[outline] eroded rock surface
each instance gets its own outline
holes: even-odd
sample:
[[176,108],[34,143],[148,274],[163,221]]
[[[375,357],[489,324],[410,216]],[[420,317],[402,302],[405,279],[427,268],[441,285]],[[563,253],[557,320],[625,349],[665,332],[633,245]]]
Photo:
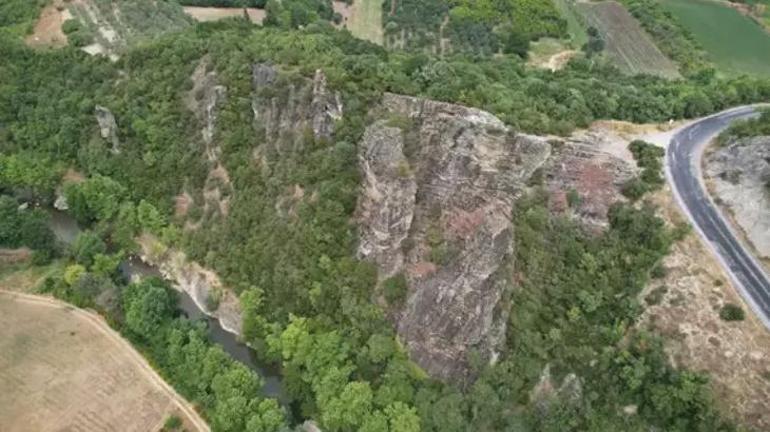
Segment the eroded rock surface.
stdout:
[[[188,294],[202,311],[213,318],[218,319],[222,327],[229,332],[240,335],[242,331],[242,315],[238,297],[231,291],[225,288],[216,274],[194,262],[188,260],[185,254],[179,251],[167,248],[154,237],[146,233],[138,239],[141,250],[140,257],[144,262],[157,268],[165,279],[172,281],[175,288]],[[217,307],[211,307],[213,302]]]
[[321,70],[317,70],[313,80],[283,74],[270,64],[259,63],[252,66],[252,83],[255,94],[252,103],[254,120],[258,128],[264,132],[264,142],[279,153],[301,150],[310,136],[316,140],[329,140],[334,132],[336,122],[343,117],[343,105],[339,93],[330,91],[327,86],[327,78]]
[[397,320],[398,332],[405,342],[411,357],[434,377],[447,380],[461,380],[469,376],[468,356],[473,350],[488,360],[494,359],[496,349],[504,338],[507,309],[502,300],[509,288],[509,258],[512,251],[512,233],[511,215],[515,199],[522,193],[530,176],[549,156],[550,148],[544,139],[515,133],[490,113],[456,105],[403,96],[385,94],[379,119],[367,129],[359,148],[360,162],[364,180],[357,215],[360,228],[359,255],[378,264],[382,279],[404,271],[409,285],[408,299]]
[[710,180],[710,185],[715,196],[732,213],[735,221],[762,257],[770,258],[770,137],[757,137],[735,141],[715,150],[704,159],[705,173]]
[[[563,212],[569,210],[582,221],[590,225],[602,227],[607,225],[607,212],[613,203],[625,200],[621,192],[623,184],[635,176],[636,172],[635,166],[607,149],[613,144],[607,142],[606,134],[594,133],[581,133],[564,140],[553,141],[553,154],[544,168],[545,183],[551,195],[552,211]],[[578,200],[570,203],[568,197],[571,193]],[[623,141],[622,146],[628,145]]]
[[95,108],[95,116],[99,126],[101,137],[111,144],[111,149],[113,153],[120,153],[120,142],[118,136],[118,127],[113,113],[107,108],[102,106],[96,105]]

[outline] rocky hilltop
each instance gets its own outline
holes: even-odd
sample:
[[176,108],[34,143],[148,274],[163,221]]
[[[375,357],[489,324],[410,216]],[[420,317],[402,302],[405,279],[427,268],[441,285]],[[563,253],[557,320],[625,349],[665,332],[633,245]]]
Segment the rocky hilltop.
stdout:
[[[434,378],[461,383],[472,377],[469,361],[474,354],[493,362],[505,336],[515,264],[512,259],[515,234],[511,218],[517,199],[535,184],[547,187],[558,206],[570,192],[580,195],[580,205],[554,209],[598,226],[605,223],[608,205],[619,198],[619,186],[635,172],[625,160],[608,152],[600,136],[588,134],[568,139],[551,139],[517,133],[490,113],[458,105],[387,93],[369,113],[369,123],[357,146],[361,181],[355,219],[359,234],[357,257],[376,264],[381,288],[394,278],[407,281],[406,297],[389,305],[383,295],[375,298],[387,311],[412,360]],[[344,111],[340,94],[328,87],[323,71],[307,78],[287,73],[271,64],[253,64],[251,104],[255,133],[260,143],[253,155],[256,165],[301,152],[310,139],[317,141],[331,140]],[[193,76],[194,85],[185,102],[201,124],[201,137],[210,171],[204,192],[204,209],[222,207],[221,216],[227,218],[225,200],[207,193],[224,184],[229,187],[227,172],[219,161],[222,152],[217,143],[218,109],[228,96],[204,58]],[[219,309],[208,311],[230,329],[237,330],[241,321],[237,298],[229,294],[212,272],[172,251],[159,252],[145,243],[143,257],[157,265],[204,307],[212,296],[219,299]],[[295,187],[291,197],[280,197],[275,208],[285,208],[285,200],[302,200],[302,188]],[[209,221],[187,219],[187,229],[205,229]],[[178,200],[194,200],[186,191]]]
[[398,333],[406,343],[411,357],[431,375],[443,379],[457,379],[468,375],[468,356],[474,350],[487,359],[494,358],[496,348],[504,339],[507,308],[502,300],[510,289],[512,240],[513,234],[511,215],[515,200],[524,191],[526,181],[549,157],[550,147],[544,139],[515,133],[490,113],[455,105],[386,93],[378,117],[383,118],[369,126],[359,147],[360,165],[364,180],[360,196],[357,220],[360,228],[359,256],[377,263],[382,279],[404,273],[410,289],[406,302],[397,319]]
[[718,199],[730,212],[738,225],[750,240],[761,256],[770,259],[770,196],[770,137],[755,137],[735,140],[709,154],[704,160],[705,172],[710,181],[712,191]]

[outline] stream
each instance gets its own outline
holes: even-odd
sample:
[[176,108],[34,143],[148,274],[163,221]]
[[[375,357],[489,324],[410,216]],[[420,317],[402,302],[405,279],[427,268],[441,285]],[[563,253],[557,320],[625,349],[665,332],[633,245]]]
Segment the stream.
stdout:
[[[262,392],[265,396],[278,399],[282,403],[286,404],[285,395],[282,390],[280,373],[274,366],[260,362],[252,349],[240,341],[237,335],[222,328],[218,320],[211,317],[201,310],[187,293],[179,290],[175,290],[178,294],[178,307],[190,320],[203,320],[207,322],[209,340],[218,345],[235,360],[241,362],[257,373],[264,381]],[[81,230],[74,218],[65,212],[53,209],[48,209],[50,216],[50,226],[59,241],[68,244],[72,244]],[[129,281],[144,277],[154,276],[163,278],[160,272],[157,268],[145,263],[135,256],[129,256],[119,267],[121,274]]]

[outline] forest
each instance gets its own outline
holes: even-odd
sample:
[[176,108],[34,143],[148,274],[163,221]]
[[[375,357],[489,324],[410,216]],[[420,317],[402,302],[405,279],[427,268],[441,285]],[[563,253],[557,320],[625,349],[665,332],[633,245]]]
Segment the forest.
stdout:
[[[368,109],[387,91],[459,103],[488,110],[519,131],[565,135],[598,119],[656,122],[704,115],[729,106],[770,99],[770,82],[745,77],[725,79],[705,74],[676,81],[621,75],[617,70],[586,60],[575,61],[559,72],[529,69],[517,54],[495,57],[459,53],[441,58],[424,52],[387,51],[312,18],[325,10],[286,1],[271,11],[264,28],[240,19],[204,24],[131,48],[115,63],[73,49],[37,51],[26,48],[12,32],[0,32],[0,192],[10,196],[0,200],[2,246],[52,250],[42,216],[20,218],[19,197],[51,204],[65,168],[76,168],[88,179],[63,187],[71,212],[86,230],[70,248],[59,251],[66,270],[45,281],[41,289],[77,304],[99,308],[181,393],[197,404],[216,431],[281,431],[313,418],[327,431],[407,432],[418,431],[738,431],[719,410],[704,375],[671,367],[657,337],[634,327],[642,309],[638,296],[669,247],[686,233],[686,227],[668,227],[643,200],[646,192],[660,186],[660,155],[642,142],[631,147],[642,172],[632,195],[639,202],[613,206],[606,232],[592,236],[573,220],[548,213],[548,194],[536,184],[510,217],[517,233],[514,246],[520,279],[512,296],[507,348],[495,366],[477,364],[474,382],[447,384],[434,381],[409,360],[383,308],[374,302],[377,275],[373,265],[354,259],[356,232],[350,222],[360,182],[355,149],[368,122]],[[290,402],[287,407],[259,395],[260,378],[207,342],[201,324],[188,321],[176,311],[174,294],[165,282],[153,279],[131,284],[120,276],[116,265],[136,248],[133,238],[147,231],[215,270],[240,297],[244,312],[244,336],[262,358],[280,364]],[[264,167],[253,163],[253,152],[266,144],[252,126],[252,64],[270,62],[295,80],[312,77],[316,69],[324,70],[330,87],[341,92],[346,114],[329,142],[306,135],[302,151],[266,154]],[[234,189],[228,219],[203,215],[206,228],[191,232],[173,214],[173,197],[183,191],[201,195],[209,168],[195,116],[183,107],[182,96],[194,86],[189,77],[204,56],[230,95],[222,108],[215,136]],[[98,135],[93,106],[108,106],[118,121],[121,151],[114,154]],[[530,393],[546,369],[556,382],[579,381],[580,391],[533,401]],[[274,204],[294,184],[317,198],[298,206],[295,219],[283,218]],[[483,18],[466,14],[467,20],[499,19],[511,2],[490,2]],[[528,11],[554,25],[529,33],[565,31],[549,12]],[[34,15],[22,7],[6,25],[22,25]],[[276,85],[275,92],[286,91],[291,79]],[[623,415],[627,406],[636,406],[637,416]]]

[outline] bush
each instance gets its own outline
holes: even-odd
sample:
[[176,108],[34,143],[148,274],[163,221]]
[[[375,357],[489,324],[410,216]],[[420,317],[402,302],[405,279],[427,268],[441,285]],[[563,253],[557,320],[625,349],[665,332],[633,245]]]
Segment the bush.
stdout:
[[728,303],[723,306],[719,314],[721,319],[725,321],[743,321],[745,318],[745,312],[741,307],[734,304]]
[[405,275],[402,273],[387,279],[383,283],[383,294],[389,305],[395,305],[403,303],[405,301],[408,289],[407,281]]

